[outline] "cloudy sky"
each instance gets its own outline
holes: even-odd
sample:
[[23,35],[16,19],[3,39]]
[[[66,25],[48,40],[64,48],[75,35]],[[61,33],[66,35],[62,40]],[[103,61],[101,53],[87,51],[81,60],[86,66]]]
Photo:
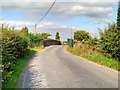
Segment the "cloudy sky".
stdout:
[[[94,37],[94,36],[99,37],[99,33],[97,28],[102,28],[102,29],[107,26],[107,23],[116,21],[117,11],[117,0],[56,0],[56,2],[53,7],[48,14],[42,21],[43,22],[38,23],[39,21],[47,11],[50,7],[54,1],[55,0],[2,0],[2,2],[0,6],[2,6],[0,12],[2,13],[1,18],[5,24],[9,24],[9,26],[13,26],[17,28],[20,28],[26,26],[29,28],[29,32],[37,33],[41,33],[44,32],[52,34],[52,37],[50,38],[54,38],[56,32],[59,32],[60,34],[61,40],[66,40],[66,39],[71,37],[71,30],[72,32],[72,36],[74,31],[80,30],[80,29],[89,31],[91,36]],[[37,28],[35,32],[35,27],[34,27],[37,22]]]

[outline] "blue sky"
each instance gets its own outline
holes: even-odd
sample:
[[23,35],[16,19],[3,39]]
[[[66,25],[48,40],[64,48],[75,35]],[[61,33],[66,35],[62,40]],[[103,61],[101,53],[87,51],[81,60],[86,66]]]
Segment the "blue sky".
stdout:
[[[107,26],[107,23],[116,21],[117,11],[117,1],[113,0],[103,0],[105,1],[97,0],[77,0],[73,2],[68,1],[70,2],[64,0],[64,2],[59,0],[57,0],[57,1],[51,10],[41,23],[38,23],[36,33],[40,33],[44,32],[52,34],[51,38],[54,38],[56,32],[59,32],[62,41],[66,40],[66,39],[71,37],[71,28],[72,30],[72,36],[74,32],[74,31],[81,30],[85,30],[89,32],[92,37],[97,36],[95,37],[99,37],[98,27],[103,29],[103,28]],[[14,26],[19,29],[25,26],[26,26],[29,28],[29,32],[35,33],[34,25],[39,21],[51,5],[52,4],[54,0],[49,0],[50,2],[39,0],[34,0],[34,2],[31,0],[20,0],[22,1],[15,0],[11,0],[11,2],[7,0],[3,0],[5,1],[2,1],[2,17],[1,17],[5,23],[11,25],[9,26]]]

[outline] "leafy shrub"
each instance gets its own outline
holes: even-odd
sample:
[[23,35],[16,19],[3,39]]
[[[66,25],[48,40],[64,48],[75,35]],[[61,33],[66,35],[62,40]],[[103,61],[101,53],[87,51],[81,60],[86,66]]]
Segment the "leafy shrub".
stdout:
[[90,38],[88,41],[88,43],[93,50],[97,50],[100,51],[100,40],[99,39],[95,37],[96,38]]
[[98,40],[95,36],[95,38],[90,38],[88,41],[88,43],[92,46],[94,46],[98,44],[99,42],[99,38]]
[[28,50],[29,48],[41,45],[43,40],[44,39],[49,38],[47,37],[51,35],[46,33],[36,34],[28,33],[28,29],[29,28],[25,27],[20,30],[19,31],[14,29],[15,28],[10,28],[7,26],[2,25],[2,28],[0,28],[2,32],[3,33],[0,33],[2,36],[2,40],[0,42],[0,48],[1,46],[0,50],[2,53],[2,80],[3,82],[7,80],[8,80],[9,77],[10,79],[11,73],[12,75],[16,67],[15,66],[18,61],[17,61],[18,59],[23,57]]
[[15,30],[13,29],[15,28],[11,28],[4,26],[2,26],[2,75],[3,73],[2,77],[3,81],[8,79],[13,72],[14,72],[14,68],[15,68],[14,66],[17,61],[17,59],[21,57],[27,52],[28,48],[28,42],[29,42],[28,38],[24,37],[19,31]]
[[115,59],[119,60],[120,58],[120,41],[118,32],[116,23],[111,23],[113,24],[109,24],[107,29],[106,27],[103,31],[101,29],[100,31],[100,36],[101,34],[100,40],[101,38],[101,43],[100,47],[102,51],[104,54],[105,55],[109,57],[115,58]]
[[50,36],[52,35],[48,33],[44,33],[34,34],[30,33],[29,32],[28,37],[30,41],[30,47],[35,47],[36,46],[43,45],[43,41],[44,39],[48,39],[49,35]]
[[31,48],[37,46],[42,45],[43,40],[44,39],[39,36],[35,34],[29,33],[28,35],[30,42],[30,46]]

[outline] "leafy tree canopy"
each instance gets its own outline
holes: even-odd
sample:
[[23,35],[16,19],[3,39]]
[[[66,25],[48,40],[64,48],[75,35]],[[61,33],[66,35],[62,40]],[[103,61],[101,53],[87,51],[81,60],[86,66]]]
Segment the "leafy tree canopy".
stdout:
[[21,32],[25,35],[28,35],[28,28],[27,27],[23,27],[20,31]]
[[88,32],[84,30],[81,30],[74,32],[74,39],[80,41],[84,40],[87,41],[90,37],[89,32]]
[[60,41],[60,39],[59,32],[56,32],[55,39],[59,41]]

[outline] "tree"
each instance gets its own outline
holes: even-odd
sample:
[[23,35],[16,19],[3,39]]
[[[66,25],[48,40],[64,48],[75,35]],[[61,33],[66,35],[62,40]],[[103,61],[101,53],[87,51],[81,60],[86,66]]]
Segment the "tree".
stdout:
[[46,39],[48,39],[49,35],[50,36],[52,35],[48,33],[38,33],[40,34],[36,34],[39,38]]
[[118,4],[118,8],[117,21],[117,29],[116,36],[115,40],[116,38],[116,44],[115,42],[116,46],[116,53],[118,53],[114,56],[119,59],[120,62],[120,0]]
[[108,27],[103,30],[104,31],[100,30],[100,37],[101,43],[100,47],[102,51],[106,56],[115,58],[115,59],[119,60],[120,58],[120,38],[119,40],[120,36],[119,38],[120,33],[119,35],[118,32],[119,30],[117,28],[117,24],[115,23],[111,23],[113,24],[108,24]]
[[55,39],[59,41],[60,41],[60,39],[59,32],[56,32]]
[[117,29],[120,30],[120,0],[118,3],[118,8],[117,21],[117,27],[118,25]]
[[84,40],[87,41],[90,37],[89,32],[88,32],[84,30],[81,30],[74,32],[74,39],[80,41]]
[[24,27],[19,31],[25,35],[28,35],[28,28],[26,27]]

